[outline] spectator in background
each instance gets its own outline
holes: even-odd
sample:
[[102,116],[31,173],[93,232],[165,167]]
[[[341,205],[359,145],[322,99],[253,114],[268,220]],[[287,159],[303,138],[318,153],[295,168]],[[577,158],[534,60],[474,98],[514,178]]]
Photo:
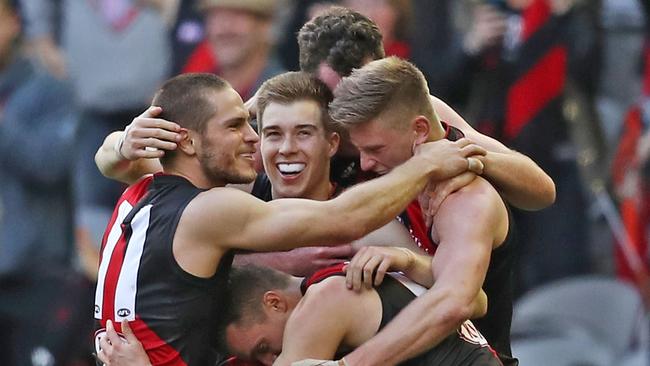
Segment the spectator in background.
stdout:
[[204,17],[206,38],[195,50],[189,58],[182,72],[211,72],[227,80],[238,93],[246,100],[253,96],[255,92],[263,82],[273,76],[285,71],[273,52],[273,42],[270,31],[272,26],[277,3],[273,0],[202,0],[197,3]]
[[20,37],[22,26],[15,1],[0,0],[0,187],[0,204],[2,211],[0,222],[0,321],[3,325],[3,336],[0,342],[0,365],[61,365],[88,357],[88,351],[83,347],[84,335],[90,335],[90,322],[81,322],[73,315],[85,311],[91,304],[89,300],[92,289],[73,269],[72,206],[68,181],[76,120],[73,112],[71,87],[26,58]]
[[[124,121],[130,120],[147,105],[155,90],[168,74],[170,55],[168,31],[169,13],[164,1],[107,0],[93,1],[65,0],[57,3],[47,0],[22,0],[26,18],[26,35],[36,54],[48,68],[60,77],[68,76],[74,87],[76,105],[81,115],[74,158],[75,236],[83,267],[90,278],[94,278],[98,264],[99,247],[104,227],[110,218],[113,204],[124,187],[103,178],[96,168],[93,160],[94,152],[109,132],[124,127]],[[60,48],[56,38],[57,20],[61,35]],[[59,4],[59,19],[55,16]]]
[[410,59],[411,47],[409,43],[412,19],[412,5],[410,0],[344,0],[341,5],[356,11],[365,15],[376,23],[382,35],[384,48],[386,56],[397,56],[403,59]]
[[[590,270],[590,261],[587,243],[586,208],[583,188],[577,165],[577,151],[563,112],[563,107],[571,63],[586,65],[575,60],[579,55],[574,50],[576,32],[569,31],[579,10],[573,7],[573,1],[553,0],[507,0],[488,5],[479,3],[474,20],[474,29],[493,28],[495,35],[478,43],[483,47],[472,47],[471,42],[468,49],[474,49],[478,58],[474,65],[477,69],[474,74],[466,72],[460,78],[470,75],[473,88],[467,115],[477,123],[480,130],[501,140],[514,149],[531,157],[555,180],[557,187],[557,200],[552,207],[536,213],[515,211],[521,249],[519,279],[520,292],[556,279],[584,273]],[[508,27],[502,32],[504,18]]]

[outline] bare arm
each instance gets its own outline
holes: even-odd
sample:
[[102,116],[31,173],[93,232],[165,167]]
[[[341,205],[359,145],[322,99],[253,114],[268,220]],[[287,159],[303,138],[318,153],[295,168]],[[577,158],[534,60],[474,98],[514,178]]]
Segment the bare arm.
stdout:
[[123,134],[123,131],[117,131],[108,135],[95,155],[95,162],[99,170],[105,177],[125,183],[132,184],[145,175],[163,171],[158,158],[130,160],[126,159],[118,153],[116,147]]
[[466,137],[488,150],[488,155],[483,159],[485,167],[482,175],[491,182],[506,199],[510,203],[514,206],[526,210],[538,210],[550,206],[555,200],[555,185],[552,179],[532,160],[526,156],[510,149],[498,141],[480,133],[473,128],[456,112],[449,106],[441,100],[432,96],[432,104],[441,119],[462,130]]
[[[436,281],[432,288],[412,302],[375,337],[345,357],[350,365],[393,365],[408,359],[437,344],[464,321],[472,316],[476,310],[474,302],[484,280],[493,246],[503,240],[507,231],[507,214],[504,206],[496,192],[483,181],[482,187],[477,187],[474,183],[448,198],[441,207],[434,223],[439,230],[440,243],[432,264]],[[468,189],[472,189],[471,194],[467,194]]]
[[[165,150],[172,150],[176,148],[176,143],[179,139],[180,125],[155,117],[161,113],[161,107],[150,107],[134,120],[124,131],[117,131],[110,134],[106,139],[95,155],[95,161],[101,173],[108,178],[131,184],[144,175],[162,171],[162,167],[158,159],[163,156]],[[156,149],[146,149],[147,147]]]
[[224,249],[233,248],[263,251],[285,250],[301,246],[320,245],[332,245],[353,241],[387,223],[400,213],[425,185],[429,179],[442,179],[466,170],[468,166],[466,157],[482,150],[466,141],[457,142],[439,141],[420,145],[415,156],[386,175],[353,187],[332,200],[323,202],[297,199],[280,199],[265,203],[245,193],[227,189],[215,189],[202,193],[187,206],[179,224],[187,239],[200,243],[212,243]]
[[344,290],[343,278],[339,277],[331,277],[318,284],[311,287],[294,311],[287,322],[283,339],[283,347],[282,352],[276,360],[273,366],[287,366],[294,362],[305,359],[332,359],[340,346],[354,347],[372,336],[378,328],[381,320],[381,303],[377,294],[374,290],[369,290],[358,293]]

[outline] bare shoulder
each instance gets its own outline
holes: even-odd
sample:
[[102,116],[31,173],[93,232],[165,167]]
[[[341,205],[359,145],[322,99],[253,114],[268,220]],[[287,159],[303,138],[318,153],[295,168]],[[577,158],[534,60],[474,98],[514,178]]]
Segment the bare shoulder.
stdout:
[[[442,203],[438,212],[434,218],[434,225],[438,233],[442,236],[444,231],[458,232],[460,227],[468,228],[472,227],[476,230],[482,228],[493,237],[493,245],[499,245],[504,241],[508,230],[508,214],[504,201],[494,187],[485,179],[479,176],[471,183],[450,195]],[[474,225],[467,225],[467,223],[474,223]]]

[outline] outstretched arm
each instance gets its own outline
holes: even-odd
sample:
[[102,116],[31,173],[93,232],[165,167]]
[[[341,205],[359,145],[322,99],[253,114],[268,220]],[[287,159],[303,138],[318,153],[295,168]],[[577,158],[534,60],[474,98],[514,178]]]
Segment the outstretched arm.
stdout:
[[488,150],[488,154],[483,158],[484,168],[482,176],[489,180],[505,198],[513,206],[526,210],[538,210],[550,206],[555,200],[555,185],[553,181],[533,160],[522,154],[512,150],[496,140],[480,133],[470,126],[462,117],[443,101],[432,96],[432,105],[442,120],[462,130],[466,137]]
[[[244,193],[226,189],[214,189],[201,194],[188,205],[179,224],[187,238],[202,243],[215,243],[220,247],[264,251],[283,250],[301,246],[338,244],[352,241],[385,224],[399,214],[424,186],[429,179],[443,179],[466,170],[468,166],[467,157],[483,150],[465,140],[454,142],[441,140],[419,146],[415,156],[386,175],[354,187],[332,200],[323,202],[297,199],[281,199],[264,203]],[[228,201],[228,209],[224,209],[224,203]]]

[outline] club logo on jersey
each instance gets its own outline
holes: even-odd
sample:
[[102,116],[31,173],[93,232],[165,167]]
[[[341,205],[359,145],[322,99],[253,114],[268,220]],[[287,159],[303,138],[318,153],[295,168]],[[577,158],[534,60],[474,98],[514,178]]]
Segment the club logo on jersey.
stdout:
[[[101,350],[101,346],[100,342],[102,338],[106,336],[106,329],[104,328],[100,328],[102,329],[98,329],[95,333],[94,341],[95,349],[96,353],[99,353]],[[119,339],[125,343],[128,343],[125,336],[121,333],[117,332]]]
[[473,324],[470,320],[466,321],[459,327],[458,332],[460,338],[469,343],[475,344],[481,346],[487,346],[488,344],[487,340],[484,337]]
[[117,315],[120,317],[128,317],[131,313],[130,309],[122,308],[117,311]]
[[100,314],[100,310],[101,312],[99,305],[95,305],[94,307],[94,311],[95,315],[96,315]]

